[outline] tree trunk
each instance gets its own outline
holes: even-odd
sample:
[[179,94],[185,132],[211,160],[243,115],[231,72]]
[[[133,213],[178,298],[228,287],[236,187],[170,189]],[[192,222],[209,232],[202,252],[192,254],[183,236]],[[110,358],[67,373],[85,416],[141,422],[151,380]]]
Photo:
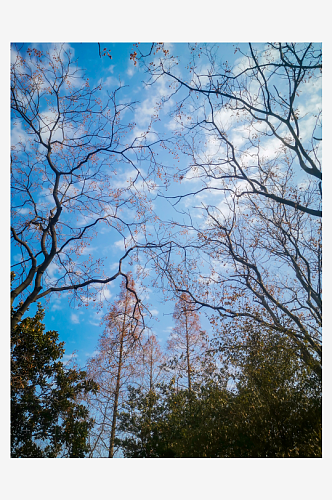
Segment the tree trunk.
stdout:
[[187,370],[188,386],[189,396],[191,393],[191,368],[190,361],[189,340],[188,323],[187,312],[185,309],[185,315],[186,321],[185,325],[186,329],[186,348],[187,366]]
[[113,458],[114,452],[114,446],[116,426],[118,404],[120,388],[121,373],[122,365],[123,349],[125,330],[125,323],[127,311],[127,303],[125,307],[124,317],[121,335],[120,340],[120,350],[119,355],[118,370],[116,382],[116,386],[114,403],[113,412],[112,424],[110,441],[109,454],[109,458]]
[[110,442],[109,453],[109,458],[113,458],[114,452],[114,446],[115,436],[116,424],[118,405],[120,387],[121,371],[122,365],[123,343],[123,335],[121,336],[119,362],[117,377],[115,394],[112,423]]

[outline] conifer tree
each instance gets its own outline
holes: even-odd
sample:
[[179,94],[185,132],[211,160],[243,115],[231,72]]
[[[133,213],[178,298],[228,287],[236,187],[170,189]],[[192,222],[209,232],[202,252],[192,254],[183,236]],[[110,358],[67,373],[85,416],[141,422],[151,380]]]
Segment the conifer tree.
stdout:
[[108,458],[113,458],[115,451],[115,441],[118,411],[124,399],[129,384],[134,382],[136,378],[140,376],[141,368],[140,364],[141,348],[140,331],[141,326],[134,296],[131,290],[135,290],[135,285],[131,274],[129,274],[127,283],[122,282],[118,298],[111,307],[104,319],[106,327],[98,342],[97,354],[88,361],[88,374],[99,384],[99,392],[97,396],[89,398],[88,403],[90,407],[94,409],[96,424],[91,434],[93,456],[103,456],[107,453]]
[[[194,381],[199,379],[207,365],[212,369],[212,365],[208,359],[207,354],[209,342],[206,334],[201,328],[200,319],[194,304],[187,295],[183,293],[175,305],[173,317],[175,325],[167,344],[168,350],[173,357],[171,361],[171,365],[174,369],[178,380],[185,377],[186,381],[185,386],[191,395]],[[184,386],[181,382],[179,386]]]

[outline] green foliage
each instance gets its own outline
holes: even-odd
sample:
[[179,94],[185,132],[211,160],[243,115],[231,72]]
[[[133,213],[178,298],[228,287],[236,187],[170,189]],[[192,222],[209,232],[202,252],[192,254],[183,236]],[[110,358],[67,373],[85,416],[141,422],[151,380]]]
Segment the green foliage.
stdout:
[[142,389],[130,387],[128,399],[126,403],[126,409],[120,413],[118,418],[119,422],[118,428],[123,438],[116,438],[116,444],[122,448],[125,457],[130,458],[171,458],[175,456],[170,446],[167,430],[163,426],[163,416],[165,409],[161,391],[150,390],[144,393]]
[[44,458],[66,457],[73,458],[84,457],[88,450],[86,442],[89,430],[92,425],[92,421],[89,417],[87,408],[79,403],[79,399],[84,393],[97,391],[97,385],[86,377],[86,373],[80,370],[65,368],[61,360],[64,354],[64,342],[58,342],[58,333],[54,331],[44,332],[45,327],[42,322],[44,317],[44,312],[39,303],[37,312],[34,317],[25,319],[14,328],[11,333],[11,457],[16,458],[25,458],[29,457]]
[[321,380],[309,366],[301,361],[300,354],[288,337],[283,337],[270,331],[258,333],[254,331],[249,333],[246,345],[247,353],[238,385],[238,413],[243,415],[240,421],[242,435],[246,436],[250,444],[245,452],[248,456],[269,457],[321,457]]
[[174,458],[219,456],[217,450],[221,445],[215,443],[216,431],[220,431],[215,421],[216,414],[224,410],[231,395],[223,389],[219,389],[214,385],[201,387],[198,394],[187,390],[176,391],[173,381],[170,385],[159,386],[157,392],[151,391],[145,394],[140,390],[132,389],[127,406],[127,411],[120,413],[119,418],[120,424],[119,429],[126,436],[118,440],[125,457]]
[[205,383],[191,392],[187,390],[176,390],[174,383],[157,387],[157,391],[151,391],[145,394],[140,390],[132,389],[126,411],[119,415],[120,429],[125,437],[117,441],[126,457],[153,457],[200,458],[237,457],[245,458],[260,457],[321,457],[321,413],[320,380],[310,368],[301,362],[290,341],[270,332],[266,334],[249,333],[243,356],[238,357],[238,368],[235,391],[226,390],[224,383],[206,378]]

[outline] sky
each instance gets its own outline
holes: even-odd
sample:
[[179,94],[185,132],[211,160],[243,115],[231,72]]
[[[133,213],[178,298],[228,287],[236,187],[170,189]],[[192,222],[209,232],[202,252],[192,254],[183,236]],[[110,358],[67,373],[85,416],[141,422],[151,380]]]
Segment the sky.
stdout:
[[[154,86],[145,85],[148,79],[143,66],[132,62],[130,55],[136,49],[132,43],[102,43],[100,47],[102,54],[105,49],[110,56],[100,57],[98,43],[65,43],[65,49],[70,52],[80,71],[89,78],[90,88],[102,84],[101,98],[105,99],[107,93],[122,85],[120,99],[126,102],[134,102],[132,111],[125,114],[125,120],[134,121],[136,125],[132,133],[132,138],[137,137],[146,130],[157,103],[169,90],[167,80],[158,80]],[[69,293],[63,293],[58,296],[51,295],[49,303],[41,303],[46,307],[45,316],[46,330],[58,330],[60,340],[65,342],[66,353],[64,359],[69,360],[72,356],[80,366],[84,366],[88,358],[95,352],[98,338],[104,327],[100,324],[108,306],[115,300],[119,291],[120,279],[109,284],[104,293],[104,305],[101,311],[89,303],[88,307],[79,307],[72,301]],[[146,318],[148,326],[164,348],[173,325],[172,314],[175,305],[150,284],[149,277],[145,280],[146,290],[140,294],[142,300],[149,303],[151,318]],[[123,255],[124,249],[123,239],[112,232],[102,229],[91,243],[89,251],[95,259],[98,256],[106,258],[106,272],[113,274],[117,267],[118,259]],[[154,123],[150,137],[154,137],[154,131],[166,136],[172,134],[175,128],[175,122],[167,113],[175,103],[175,98],[171,98],[159,115],[161,121]],[[177,71],[180,76],[186,75],[186,66],[189,61],[188,43],[166,43],[165,48],[178,56],[181,62]],[[156,212],[166,218],[181,221],[186,217],[176,212],[167,201],[154,197],[153,206]],[[225,210],[218,192],[213,191],[199,194],[192,199],[185,199],[182,207],[187,210],[192,206],[213,199],[216,205]],[[232,65],[241,66],[242,57],[234,48],[244,44],[223,43],[218,47],[222,57]],[[189,186],[193,190],[200,186],[198,181],[186,177],[181,184],[171,185],[165,193],[169,196],[176,196]],[[179,159],[175,161],[160,149],[159,161],[165,165],[182,167],[188,165],[188,159],[179,152]],[[120,185],[126,182],[133,174],[133,169],[120,163],[117,179]],[[306,106],[314,107],[320,104],[320,89],[316,88],[306,98]],[[240,126],[235,126],[231,136],[234,143],[240,147],[243,142],[244,135]],[[54,49],[55,44],[30,43],[24,46],[44,51]],[[12,131],[12,144],[19,140],[22,129],[14,125]],[[205,152],[212,155],[216,152],[216,144],[209,139]],[[204,313],[201,314],[202,328],[209,331],[209,323]],[[274,154],[274,148],[271,141],[266,144],[266,155]],[[142,43],[139,47],[142,53],[147,53],[151,45]],[[149,165],[143,162],[138,163],[143,172],[148,172]],[[220,114],[220,119],[232,121],[223,110]],[[14,250],[12,256],[13,263],[19,262]],[[33,304],[28,314],[32,316],[36,308]],[[125,270],[131,270],[126,261]],[[182,97],[180,92],[176,99]],[[202,69],[206,68],[202,62]]]
[[[136,101],[133,117],[137,126],[136,135],[145,130],[148,124],[156,103],[165,90],[163,84],[145,88],[143,81],[147,75],[130,61],[130,54],[135,50],[132,43],[107,43],[101,46],[102,52],[105,46],[112,57],[111,60],[108,56],[100,58],[98,44],[94,43],[72,43],[66,45],[66,50],[70,50],[73,59],[77,59],[77,66],[88,76],[91,88],[102,83],[103,90],[110,91],[118,86],[120,81],[124,88],[122,92],[123,99],[129,101]],[[104,327],[100,324],[109,304],[113,302],[119,292],[120,278],[109,285],[104,294],[105,301],[103,310],[99,311],[90,304],[88,308],[78,306],[70,301],[70,294],[63,293],[58,296],[50,296],[49,303],[41,302],[45,308],[45,322],[46,330],[56,330],[59,334],[59,340],[64,341],[66,350],[64,359],[69,360],[73,355],[80,366],[84,366],[88,357],[92,356],[96,349],[98,337],[102,332]],[[172,315],[175,303],[168,301],[148,284],[142,298],[149,303],[149,309],[153,318],[146,321],[148,325],[164,347],[173,325]],[[108,258],[107,271],[113,274],[117,266],[118,259],[123,255],[124,248],[122,239],[111,234],[107,234],[103,231],[91,242],[90,251],[94,257],[100,255]],[[170,209],[170,205],[163,200],[155,200],[156,210],[162,211],[164,215],[175,215],[167,213]],[[27,44],[26,46],[44,51],[53,49],[54,44]],[[186,44],[167,44],[170,50],[176,50],[176,54],[186,51]],[[22,130],[14,126],[12,133],[12,144],[19,140]],[[168,134],[171,127],[169,118],[165,114],[162,126]],[[231,56],[234,51],[232,44],[225,44],[224,50]],[[32,305],[26,315],[33,315],[37,305]],[[11,256],[13,264],[18,262],[14,249]],[[140,48],[142,52],[150,47],[149,44],[142,44]],[[202,315],[202,324],[204,328],[208,328],[208,323]],[[166,156],[163,160],[166,164],[171,160]],[[167,194],[177,194],[172,189]],[[125,269],[131,269],[125,263]],[[148,167],[143,164],[143,170]],[[125,177],[127,172],[122,172]]]

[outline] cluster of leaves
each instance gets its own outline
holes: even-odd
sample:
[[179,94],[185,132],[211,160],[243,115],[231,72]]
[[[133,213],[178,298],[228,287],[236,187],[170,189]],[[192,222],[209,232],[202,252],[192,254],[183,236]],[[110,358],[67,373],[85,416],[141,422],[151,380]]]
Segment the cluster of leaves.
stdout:
[[228,390],[222,381],[218,382],[207,379],[203,385],[196,387],[194,391],[176,389],[174,381],[167,385],[161,385],[147,392],[132,387],[126,409],[119,416],[119,429],[124,436],[116,442],[122,449],[125,457],[138,458],[212,458],[321,457],[321,406],[319,377],[298,361],[298,356],[287,340],[271,336],[266,343],[256,334],[256,348],[252,347],[241,372],[238,376],[235,391]]
[[58,333],[54,331],[45,332],[45,327],[43,323],[44,311],[39,303],[38,309],[35,316],[26,318],[12,329],[11,336],[11,457],[16,458],[54,458],[58,457],[79,458],[84,457],[88,450],[87,441],[88,433],[92,426],[92,421],[89,417],[88,410],[80,401],[82,395],[89,392],[96,392],[98,388],[96,383],[86,378],[86,372],[73,368],[66,368],[61,360],[64,354],[63,342],[58,342]]

